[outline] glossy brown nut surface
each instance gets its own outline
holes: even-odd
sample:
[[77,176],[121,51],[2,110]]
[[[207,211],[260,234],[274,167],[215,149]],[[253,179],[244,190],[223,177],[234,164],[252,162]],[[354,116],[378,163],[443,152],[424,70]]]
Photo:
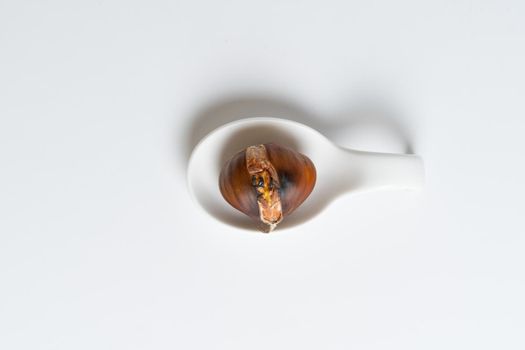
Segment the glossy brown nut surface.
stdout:
[[256,222],[259,229],[264,232],[270,232],[287,216],[300,206],[310,194],[315,186],[316,176],[315,166],[309,158],[302,154],[291,149],[272,143],[263,144],[250,146],[233,156],[222,168],[219,179],[219,186],[222,195],[229,204],[250,217]]

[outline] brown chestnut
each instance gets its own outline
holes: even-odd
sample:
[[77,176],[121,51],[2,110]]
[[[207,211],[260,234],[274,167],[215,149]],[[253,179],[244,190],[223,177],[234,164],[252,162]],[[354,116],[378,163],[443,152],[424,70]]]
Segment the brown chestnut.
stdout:
[[270,232],[288,215],[298,208],[311,193],[316,181],[316,169],[311,160],[306,156],[289,148],[272,143],[248,146],[246,149],[234,155],[222,168],[219,178],[219,185],[222,196],[228,203],[254,220],[261,231],[266,233]]

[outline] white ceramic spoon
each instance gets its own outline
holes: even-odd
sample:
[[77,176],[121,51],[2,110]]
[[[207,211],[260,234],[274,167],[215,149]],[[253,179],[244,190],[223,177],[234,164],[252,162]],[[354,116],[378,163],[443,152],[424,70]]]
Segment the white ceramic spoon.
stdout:
[[366,152],[342,148],[334,144],[319,132],[305,125],[286,119],[259,117],[238,120],[219,127],[202,139],[192,152],[189,162],[187,174],[188,184],[190,192],[199,205],[208,213],[224,223],[241,228],[256,230],[254,223],[250,218],[230,206],[221,195],[218,184],[220,171],[225,162],[238,152],[251,145],[273,142],[289,147],[309,157],[315,165],[317,173],[317,180],[313,191],[301,206],[279,224],[277,230],[289,228],[305,222],[319,213],[334,199],[343,193],[387,189],[422,189],[424,177],[423,163],[420,157],[413,155]]

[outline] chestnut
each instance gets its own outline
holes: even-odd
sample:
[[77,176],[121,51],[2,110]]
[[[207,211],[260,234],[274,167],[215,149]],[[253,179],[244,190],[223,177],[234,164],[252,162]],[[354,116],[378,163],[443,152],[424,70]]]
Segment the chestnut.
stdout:
[[220,172],[219,181],[220,192],[226,201],[236,209],[253,219],[261,231],[267,233],[272,231],[285,217],[289,215],[303,203],[313,190],[316,180],[316,170],[314,165],[308,157],[289,148],[273,143],[267,143],[250,146],[236,154],[224,164]]

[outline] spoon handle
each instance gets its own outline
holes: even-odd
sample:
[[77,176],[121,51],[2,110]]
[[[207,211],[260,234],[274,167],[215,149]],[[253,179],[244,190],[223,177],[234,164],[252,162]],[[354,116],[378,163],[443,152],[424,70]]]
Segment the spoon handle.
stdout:
[[368,152],[346,149],[341,149],[343,163],[342,170],[347,174],[352,174],[349,178],[353,183],[351,190],[364,191],[387,189],[399,189],[418,190],[422,189],[424,182],[424,168],[422,159],[418,156],[414,155]]

